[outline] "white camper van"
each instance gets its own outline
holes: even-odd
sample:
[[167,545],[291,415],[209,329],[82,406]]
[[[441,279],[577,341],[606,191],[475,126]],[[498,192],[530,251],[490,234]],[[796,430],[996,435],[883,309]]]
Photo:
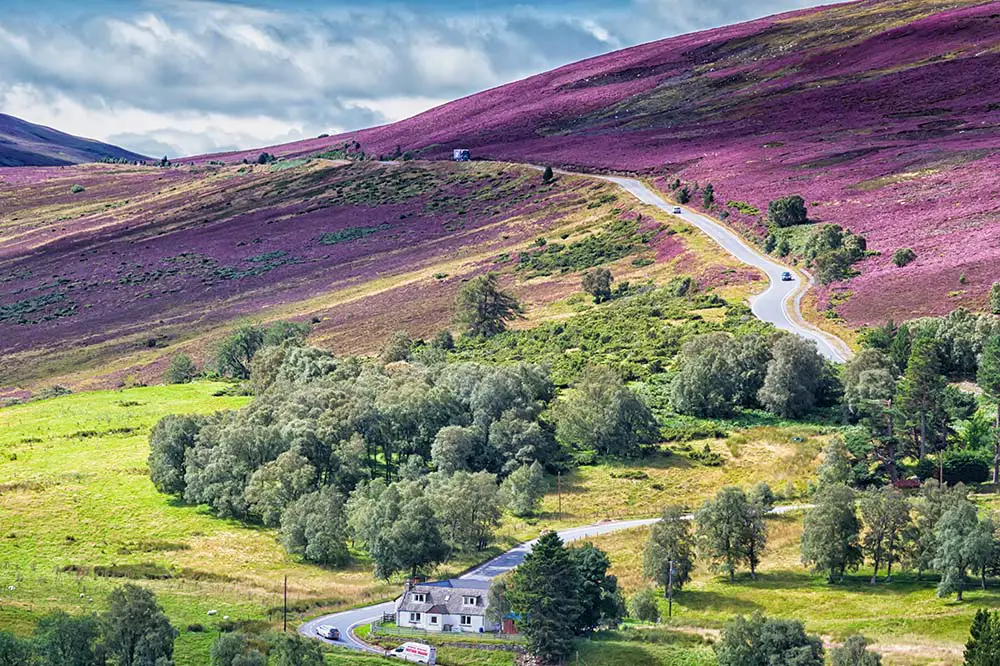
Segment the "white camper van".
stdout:
[[389,656],[397,658],[407,662],[422,664],[433,666],[436,664],[436,647],[412,642],[408,642],[401,645],[389,653]]

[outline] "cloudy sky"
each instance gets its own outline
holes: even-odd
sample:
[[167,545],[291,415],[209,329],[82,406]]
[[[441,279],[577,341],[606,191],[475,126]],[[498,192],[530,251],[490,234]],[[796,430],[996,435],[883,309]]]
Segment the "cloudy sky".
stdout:
[[407,117],[443,102],[589,56],[664,37],[817,4],[818,0],[556,0],[519,4],[494,0],[354,0],[332,1],[308,0],[0,0],[0,111],[61,130],[114,143],[145,154],[175,156],[257,146],[384,123]]

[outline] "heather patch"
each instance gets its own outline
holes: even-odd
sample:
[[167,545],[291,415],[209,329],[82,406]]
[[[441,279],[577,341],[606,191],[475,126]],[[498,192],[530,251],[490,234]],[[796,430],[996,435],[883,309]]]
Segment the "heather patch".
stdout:
[[521,252],[518,257],[517,271],[524,272],[528,278],[560,272],[580,271],[620,259],[642,250],[664,228],[661,224],[654,228],[642,230],[637,219],[619,219],[608,223],[600,231],[568,244],[544,240],[537,249]]
[[10,323],[19,325],[34,324],[51,321],[63,317],[70,317],[76,314],[77,305],[68,298],[64,292],[54,292],[56,293],[45,294],[32,298],[23,299],[7,305],[0,305],[0,323]]
[[319,239],[319,243],[326,245],[333,245],[363,238],[391,228],[387,223],[382,225],[369,227],[351,227],[338,231],[325,233]]

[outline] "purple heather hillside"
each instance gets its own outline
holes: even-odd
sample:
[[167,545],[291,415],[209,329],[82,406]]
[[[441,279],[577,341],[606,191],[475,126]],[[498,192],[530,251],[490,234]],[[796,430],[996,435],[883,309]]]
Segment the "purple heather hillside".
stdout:
[[0,113],[0,167],[29,167],[60,166],[101,161],[107,159],[133,161],[146,161],[147,157],[107,144],[71,135]]
[[[771,199],[795,193],[809,201],[811,220],[839,224],[865,236],[874,255],[858,266],[861,275],[828,288],[819,296],[852,325],[945,312],[959,306],[983,309],[1000,260],[1000,186],[996,177],[1000,147],[1000,3],[975,0],[862,0],[664,40],[591,59],[462,99],[401,122],[346,135],[267,148],[278,155],[303,155],[356,143],[368,155],[392,155],[398,149],[426,158],[447,159],[455,147],[471,148],[474,158],[539,163],[591,171],[633,172],[714,185],[719,203],[715,213],[733,212],[729,219],[753,237],[765,234],[764,219],[735,213],[735,209],[765,210]],[[894,250],[912,247],[918,259],[902,269],[891,264]],[[256,151],[213,157],[233,161],[256,157]]]

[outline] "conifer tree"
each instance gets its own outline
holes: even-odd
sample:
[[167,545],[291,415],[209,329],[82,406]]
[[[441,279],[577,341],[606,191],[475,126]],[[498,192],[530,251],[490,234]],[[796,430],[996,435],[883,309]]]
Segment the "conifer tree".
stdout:
[[523,562],[513,573],[508,595],[512,611],[520,617],[519,628],[526,637],[530,653],[546,662],[559,662],[571,653],[578,619],[582,611],[580,596],[581,581],[579,571],[559,536],[554,532],[548,532],[539,539]]

